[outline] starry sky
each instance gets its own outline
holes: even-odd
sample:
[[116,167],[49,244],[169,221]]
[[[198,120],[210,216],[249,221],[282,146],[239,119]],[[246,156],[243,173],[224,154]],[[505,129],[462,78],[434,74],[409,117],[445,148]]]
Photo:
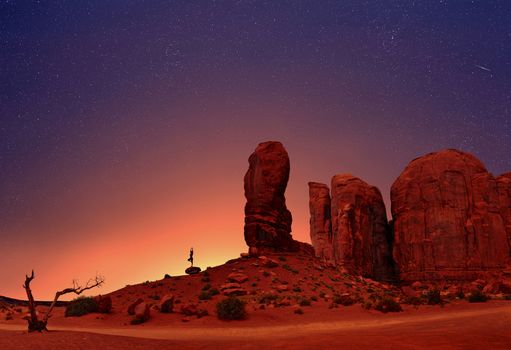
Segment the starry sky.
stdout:
[[183,273],[189,248],[194,246],[196,263],[203,268],[218,265],[246,250],[243,234],[243,176],[248,166],[247,158],[259,142],[278,139],[286,146],[291,160],[291,173],[286,198],[293,217],[293,237],[310,243],[307,181],[330,182],[331,175],[349,172],[380,188],[388,206],[390,185],[412,158],[444,148],[456,148],[476,154],[496,176],[511,169],[511,3],[506,1],[148,1],[0,1],[0,267],[0,295],[24,298],[21,286],[25,273],[35,268],[34,297],[47,299],[76,278],[83,281],[97,273],[105,275],[106,285],[96,293],[104,293],[131,284]]

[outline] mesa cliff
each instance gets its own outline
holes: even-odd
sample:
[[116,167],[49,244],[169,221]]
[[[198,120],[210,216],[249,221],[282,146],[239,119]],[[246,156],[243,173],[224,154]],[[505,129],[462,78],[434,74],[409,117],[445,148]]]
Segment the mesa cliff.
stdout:
[[251,256],[257,256],[267,252],[302,252],[313,254],[327,265],[340,267],[346,273],[382,281],[427,282],[443,280],[458,281],[472,281],[488,274],[499,274],[511,265],[511,172],[495,178],[474,155],[450,149],[428,154],[412,160],[391,186],[391,221],[388,216],[380,190],[352,174],[339,174],[332,177],[330,186],[316,182],[309,182],[310,234],[312,245],[295,241],[291,234],[292,216],[286,205],[285,193],[290,173],[290,160],[287,152],[281,142],[270,141],[260,143],[249,158],[249,168],[243,179],[246,199],[244,236]]
[[391,194],[392,222],[387,221],[385,206],[379,190],[351,175],[337,175],[332,178],[331,195],[326,184],[309,183],[309,204],[311,216],[310,234],[316,256],[326,262],[341,266],[350,273],[364,275],[380,280],[398,279],[405,282],[445,280],[466,281],[477,279],[485,274],[502,272],[510,263],[511,247],[511,172],[494,178],[477,158],[470,154],[455,150],[444,150],[417,158],[410,163],[392,185]]
[[259,144],[256,149],[249,157],[249,168],[244,177],[244,188],[247,201],[245,207],[245,218],[244,235],[250,254],[255,256],[267,251],[301,251],[312,253],[312,247],[308,244],[295,241],[291,235],[292,215],[287,208],[284,194],[286,189],[290,171],[290,161],[286,150],[280,142],[268,141]]

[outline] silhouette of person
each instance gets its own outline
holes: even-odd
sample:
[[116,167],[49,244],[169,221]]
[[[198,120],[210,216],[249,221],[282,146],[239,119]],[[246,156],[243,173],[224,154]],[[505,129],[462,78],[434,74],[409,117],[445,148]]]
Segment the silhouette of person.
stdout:
[[188,259],[187,259],[191,264],[192,267],[193,265],[193,256],[194,252],[193,251],[193,246],[190,250],[190,254]]

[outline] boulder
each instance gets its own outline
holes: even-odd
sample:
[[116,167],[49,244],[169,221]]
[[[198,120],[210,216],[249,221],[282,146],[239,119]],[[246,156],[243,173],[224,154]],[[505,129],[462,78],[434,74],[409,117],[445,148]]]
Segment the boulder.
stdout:
[[185,271],[186,274],[191,275],[197,274],[201,272],[201,268],[196,266],[190,266],[192,267],[188,267]]
[[293,251],[298,249],[297,243],[292,239],[291,230],[292,216],[287,208],[284,194],[286,189],[290,170],[290,162],[286,150],[280,142],[268,141],[259,144],[254,152],[249,158],[249,168],[244,178],[244,188],[247,201],[245,207],[245,220],[244,235],[251,256],[257,256],[263,250],[283,251]]
[[247,291],[241,287],[242,286],[238,283],[226,283],[222,285],[221,284],[220,289],[223,295],[232,296],[239,296],[246,295]]
[[230,283],[226,283],[220,286],[220,290],[222,290],[234,288],[241,288],[241,285],[239,283],[235,283],[234,282]]
[[189,316],[196,315],[198,311],[198,305],[194,303],[188,303],[183,305],[182,305],[180,310],[183,315]]
[[239,283],[243,283],[247,281],[249,277],[246,275],[242,273],[236,272],[232,272],[234,273],[230,273],[227,277],[228,281],[233,282]]
[[223,295],[230,296],[240,296],[247,295],[248,292],[245,289],[241,288],[227,288],[229,289],[224,289],[222,292]]
[[333,176],[331,184],[332,247],[334,262],[344,267],[350,274],[366,276],[379,280],[390,280],[393,276],[393,267],[391,249],[391,234],[387,219],[385,206],[380,191],[375,187],[350,174],[341,174]]
[[285,292],[289,290],[289,289],[288,285],[282,284],[280,286],[279,284],[276,288],[278,292]]
[[150,317],[150,310],[149,305],[144,302],[137,304],[134,310],[135,319],[141,323],[146,322]]
[[173,312],[174,302],[174,295],[170,294],[166,294],[161,300],[160,307],[160,312],[165,313],[171,313]]
[[401,279],[406,281],[447,279],[468,281],[476,279],[481,273],[489,271],[501,271],[509,260],[510,252],[501,205],[504,200],[499,193],[497,182],[480,161],[473,155],[455,150],[444,150],[415,159],[405,169],[393,184],[391,190],[391,199],[394,230],[393,257]]
[[272,268],[277,267],[279,266],[279,262],[273,259],[269,258],[265,256],[260,256],[258,259],[259,262],[261,266],[268,268]]
[[112,309],[112,300],[110,296],[105,296],[99,295],[95,297],[94,298],[98,306],[97,312],[100,313],[110,313]]
[[144,302],[142,298],[139,298],[129,306],[127,311],[129,315],[133,315],[135,314],[135,310],[136,306]]
[[331,212],[331,206],[330,191],[327,185],[315,182],[309,182],[309,198],[310,220],[310,234],[312,245],[314,249],[314,255],[319,258],[327,262],[335,262],[333,254],[332,237]]

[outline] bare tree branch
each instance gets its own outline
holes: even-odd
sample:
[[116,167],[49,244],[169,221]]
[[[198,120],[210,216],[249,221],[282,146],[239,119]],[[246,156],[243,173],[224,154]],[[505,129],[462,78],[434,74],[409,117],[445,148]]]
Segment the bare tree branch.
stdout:
[[63,295],[71,293],[78,295],[82,294],[85,291],[97,287],[99,287],[104,284],[104,278],[98,275],[93,279],[89,279],[84,287],[80,286],[76,280],[73,280],[73,288],[67,288],[63,290],[56,292],[54,299],[47,312],[42,321],[47,323],[47,322],[50,317],[53,310],[59,298]]
[[76,280],[73,280],[73,287],[64,289],[55,293],[54,299],[48,310],[42,320],[39,320],[36,311],[36,307],[32,292],[30,288],[30,283],[34,278],[34,272],[33,269],[30,276],[26,275],[25,282],[23,286],[27,294],[29,304],[30,316],[28,320],[28,324],[29,332],[47,330],[46,325],[59,298],[63,295],[73,293],[79,295],[86,291],[96,287],[101,287],[104,283],[104,277],[98,275],[93,279],[88,280],[85,286],[81,286]]

